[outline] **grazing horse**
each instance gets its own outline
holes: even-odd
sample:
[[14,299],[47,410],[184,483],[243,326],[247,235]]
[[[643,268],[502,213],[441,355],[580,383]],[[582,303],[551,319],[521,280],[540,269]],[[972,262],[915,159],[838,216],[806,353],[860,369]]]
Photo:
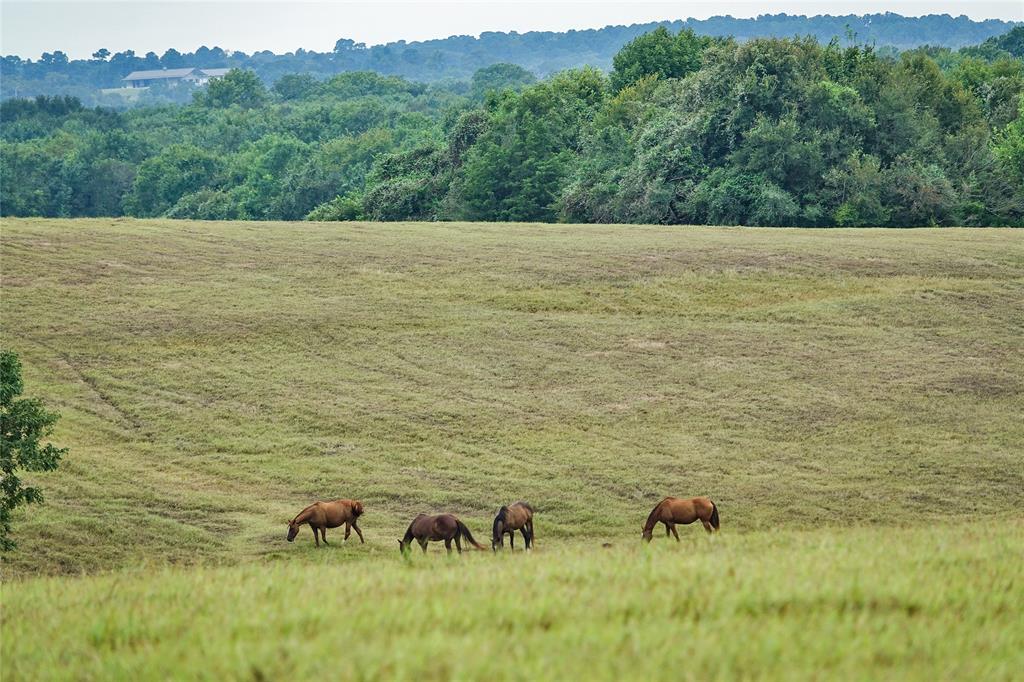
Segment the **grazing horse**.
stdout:
[[345,542],[349,537],[353,528],[360,538],[361,543],[365,541],[356,521],[363,513],[363,504],[358,500],[339,499],[327,502],[318,501],[302,510],[295,518],[288,523],[287,541],[292,542],[295,538],[302,524],[309,524],[313,531],[316,546],[319,547],[321,536],[326,545],[326,529],[345,525]]
[[504,547],[504,534],[508,534],[510,538],[510,547],[514,550],[514,531],[521,530],[528,551],[532,547],[534,535],[533,524],[533,509],[528,503],[520,501],[508,506],[501,506],[494,520],[492,535],[492,550],[496,551],[499,546]]
[[676,524],[689,524],[699,519],[703,524],[708,533],[719,530],[719,514],[715,504],[709,497],[697,497],[689,499],[683,499],[668,497],[657,504],[650,514],[642,531],[642,539],[648,542],[652,539],[653,531],[656,524],[660,522],[664,524],[667,538],[671,532],[679,542],[679,537],[675,528]]
[[403,539],[398,540],[400,547],[400,552],[404,555],[409,549],[414,538],[426,554],[428,541],[444,541],[447,552],[451,554],[451,546],[453,539],[460,555],[462,551],[461,539],[464,538],[475,547],[481,550],[486,549],[476,542],[469,530],[464,523],[451,514],[430,515],[420,514],[413,519],[406,532]]

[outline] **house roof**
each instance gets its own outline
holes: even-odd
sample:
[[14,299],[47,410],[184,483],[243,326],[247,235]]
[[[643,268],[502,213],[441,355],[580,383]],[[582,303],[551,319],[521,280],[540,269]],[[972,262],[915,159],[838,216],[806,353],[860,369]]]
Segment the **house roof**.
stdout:
[[149,80],[173,78],[182,78],[192,73],[196,69],[193,67],[188,68],[148,70],[138,71],[132,72],[122,79],[127,81],[138,80]]
[[204,74],[209,77],[221,77],[227,74],[231,70],[228,68],[201,68],[200,71]]

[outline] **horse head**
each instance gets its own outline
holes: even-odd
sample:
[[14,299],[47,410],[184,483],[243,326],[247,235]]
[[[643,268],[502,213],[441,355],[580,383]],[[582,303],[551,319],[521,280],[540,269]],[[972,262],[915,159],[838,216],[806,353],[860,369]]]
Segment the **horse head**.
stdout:
[[505,524],[508,510],[506,506],[502,506],[499,510],[494,520],[492,528],[492,551],[497,551],[498,547],[504,547],[504,542]]
[[287,541],[290,542],[294,541],[294,540],[297,535],[300,526],[293,520],[288,522],[288,526]]

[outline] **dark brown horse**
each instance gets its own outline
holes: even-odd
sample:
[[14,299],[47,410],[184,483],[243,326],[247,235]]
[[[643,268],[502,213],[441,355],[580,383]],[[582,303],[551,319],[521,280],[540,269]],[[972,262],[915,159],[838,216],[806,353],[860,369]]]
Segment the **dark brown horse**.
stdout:
[[303,509],[288,525],[287,541],[292,542],[295,538],[302,524],[308,524],[312,528],[316,544],[319,548],[320,536],[327,545],[326,534],[326,528],[336,528],[345,524],[345,542],[349,538],[351,530],[356,530],[362,544],[364,540],[356,521],[363,513],[363,504],[357,500],[340,499],[327,502],[319,501]]
[[400,552],[404,554],[409,550],[414,539],[418,542],[425,554],[427,550],[428,541],[444,541],[446,549],[451,554],[451,546],[453,539],[459,553],[462,552],[461,538],[464,538],[475,547],[481,550],[486,549],[476,542],[469,530],[464,523],[451,514],[430,515],[420,514],[413,519],[406,532],[403,539],[398,540],[400,547]]
[[492,534],[492,550],[496,551],[499,546],[504,547],[504,534],[508,534],[510,538],[510,547],[514,550],[514,531],[521,530],[528,551],[532,547],[534,535],[533,526],[533,509],[528,503],[520,501],[508,506],[501,506],[494,520]]
[[683,499],[668,497],[658,503],[651,512],[642,531],[642,540],[649,542],[652,538],[654,526],[659,522],[665,524],[666,536],[671,533],[679,542],[679,537],[675,528],[676,524],[689,524],[697,520],[701,521],[708,533],[719,530],[719,516],[717,508],[713,501],[707,497],[697,497],[689,499]]

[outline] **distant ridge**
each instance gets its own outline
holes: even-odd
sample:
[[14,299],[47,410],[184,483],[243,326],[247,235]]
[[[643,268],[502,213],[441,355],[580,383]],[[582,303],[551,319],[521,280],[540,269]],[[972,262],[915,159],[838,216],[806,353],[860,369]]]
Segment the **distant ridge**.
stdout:
[[115,88],[132,71],[179,68],[200,63],[212,68],[247,68],[255,71],[268,84],[289,73],[305,73],[321,79],[346,71],[366,70],[428,83],[447,79],[468,80],[477,69],[499,62],[518,64],[540,77],[565,69],[589,65],[608,70],[615,53],[633,38],[663,25],[673,32],[688,28],[702,35],[732,36],[741,41],[762,37],[810,36],[823,43],[834,39],[900,50],[926,45],[956,48],[978,44],[993,36],[1005,33],[1021,23],[994,19],[975,21],[963,15],[954,17],[947,14],[907,17],[892,13],[805,16],[780,13],[748,18],[719,16],[703,19],[672,20],[567,31],[485,32],[476,37],[465,35],[415,42],[400,41],[371,47],[342,38],[331,52],[299,51],[283,54],[262,51],[251,54],[204,46],[189,54],[170,49],[161,56],[152,52],[142,55],[127,51],[88,60],[70,60],[61,52],[47,53],[36,62],[13,56],[3,56],[0,94],[3,98],[41,94],[73,94],[86,97],[97,88]]

